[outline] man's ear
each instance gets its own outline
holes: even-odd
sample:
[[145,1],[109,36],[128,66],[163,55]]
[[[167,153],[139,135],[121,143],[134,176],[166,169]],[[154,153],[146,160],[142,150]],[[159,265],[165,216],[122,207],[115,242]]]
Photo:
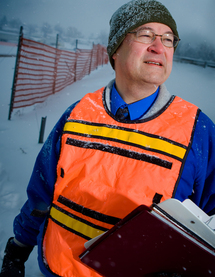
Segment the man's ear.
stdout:
[[115,52],[112,57],[113,60],[115,60],[117,55],[116,52]]

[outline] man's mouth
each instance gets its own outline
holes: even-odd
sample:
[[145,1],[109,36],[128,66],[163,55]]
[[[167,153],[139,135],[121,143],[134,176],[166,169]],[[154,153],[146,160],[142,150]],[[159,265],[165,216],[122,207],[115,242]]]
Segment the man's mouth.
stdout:
[[162,66],[162,64],[158,62],[148,61],[145,63],[150,64],[154,64],[160,66]]

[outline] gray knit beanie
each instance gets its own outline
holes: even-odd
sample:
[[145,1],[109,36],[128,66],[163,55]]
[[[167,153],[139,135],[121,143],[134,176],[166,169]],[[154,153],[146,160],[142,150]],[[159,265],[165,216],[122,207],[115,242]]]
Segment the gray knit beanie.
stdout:
[[110,23],[110,30],[109,39],[108,43],[107,50],[109,57],[110,63],[114,69],[114,62],[112,58],[113,55],[116,51],[124,39],[128,32],[129,32],[144,24],[152,22],[162,23],[170,27],[173,32],[176,36],[180,36],[178,34],[176,23],[168,10],[164,5],[159,2],[155,0],[133,0],[121,6],[112,16]]

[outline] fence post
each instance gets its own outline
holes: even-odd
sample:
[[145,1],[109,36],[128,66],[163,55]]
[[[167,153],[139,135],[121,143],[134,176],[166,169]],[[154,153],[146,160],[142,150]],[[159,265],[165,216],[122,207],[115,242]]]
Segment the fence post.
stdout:
[[101,65],[103,68],[103,46],[101,44]]
[[77,52],[78,48],[78,39],[76,39],[75,55],[74,72],[74,82],[76,82],[77,77],[76,79],[77,72],[75,71],[77,71],[77,67],[78,57],[79,53]]
[[104,51],[104,47],[102,47],[102,67],[105,63],[105,59],[104,56],[105,52]]
[[78,47],[78,39],[76,39],[76,44],[75,51],[77,51]]
[[88,74],[89,76],[91,72],[92,63],[93,57],[94,46],[94,42],[93,41],[92,48],[90,57],[90,61]]
[[59,34],[57,34],[56,37],[56,49],[58,49],[58,44],[59,38]]
[[15,93],[15,90],[17,78],[18,69],[20,57],[21,47],[23,35],[23,26],[20,27],[20,28],[18,44],[17,51],[15,66],[13,81],[11,96],[9,112],[8,120],[9,120],[11,119],[11,115],[13,110],[13,106]]
[[56,81],[57,71],[57,65],[58,51],[58,46],[59,34],[57,34],[56,37],[56,50],[55,54],[56,52],[55,57],[54,72],[53,88],[53,95],[55,92]]
[[41,120],[41,124],[40,128],[39,139],[38,143],[43,143],[44,134],[46,121],[46,117],[42,117]]
[[100,44],[98,44],[97,47],[97,65],[96,69],[98,69],[100,60],[100,52],[99,54],[100,50]]

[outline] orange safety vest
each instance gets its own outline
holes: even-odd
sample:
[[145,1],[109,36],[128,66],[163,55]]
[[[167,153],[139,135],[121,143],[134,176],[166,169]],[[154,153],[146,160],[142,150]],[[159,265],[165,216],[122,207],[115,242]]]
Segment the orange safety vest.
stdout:
[[92,276],[101,276],[80,262],[79,256],[84,250],[84,242],[101,234],[110,228],[139,205],[144,204],[150,206],[157,197],[160,202],[172,197],[190,147],[197,112],[198,108],[178,97],[173,98],[162,112],[149,120],[122,123],[117,121],[106,109],[103,99],[105,93],[103,88],[94,93],[87,94],[72,111],[64,127],[62,138],[60,157],[57,167],[57,178],[54,191],[53,201],[44,234],[43,243],[43,251],[45,263],[56,276],[73,277]]

